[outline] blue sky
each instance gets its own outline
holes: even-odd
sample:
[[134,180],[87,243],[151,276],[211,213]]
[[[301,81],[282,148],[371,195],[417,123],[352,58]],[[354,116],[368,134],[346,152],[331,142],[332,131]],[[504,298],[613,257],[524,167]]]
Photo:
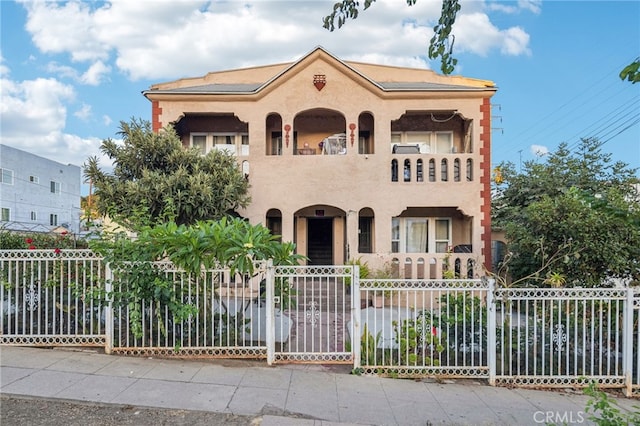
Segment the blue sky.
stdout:
[[[440,12],[440,0],[420,0],[410,8],[404,0],[377,0],[371,8],[333,34],[321,28],[321,18],[329,12],[334,1],[181,1],[139,0],[87,2],[0,1],[1,29],[0,65],[1,135],[2,143],[65,163],[82,165],[89,156],[99,155],[100,142],[106,138],[117,139],[118,123],[134,117],[150,120],[151,105],[140,93],[154,83],[203,75],[210,71],[293,61],[320,45],[341,59],[439,70],[439,63],[427,60],[427,44]],[[640,169],[640,85],[619,80],[619,71],[640,55],[640,1],[464,1],[454,31],[456,38],[454,54],[459,60],[455,74],[494,81],[499,89],[492,101],[494,106],[492,163],[510,161],[518,166],[526,160],[544,161],[544,155],[566,141],[573,149],[581,137],[598,137],[611,157]]]

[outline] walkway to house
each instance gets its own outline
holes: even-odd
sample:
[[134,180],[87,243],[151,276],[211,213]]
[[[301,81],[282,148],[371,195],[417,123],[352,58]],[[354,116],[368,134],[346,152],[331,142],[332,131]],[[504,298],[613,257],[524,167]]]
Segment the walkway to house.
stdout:
[[[468,425],[530,425],[554,423],[559,424],[589,424],[585,408],[588,398],[578,391],[544,391],[491,387],[472,380],[461,380],[438,382],[426,380],[405,380],[351,375],[345,366],[294,365],[264,366],[263,362],[215,360],[185,360],[127,357],[103,354],[90,349],[49,349],[3,346],[0,350],[1,379],[0,390],[2,394],[85,401],[143,407],[156,407],[217,412],[254,416],[263,426],[352,424],[369,425],[425,425],[429,424]],[[625,409],[632,410],[640,404],[638,400],[621,397],[614,399]]]

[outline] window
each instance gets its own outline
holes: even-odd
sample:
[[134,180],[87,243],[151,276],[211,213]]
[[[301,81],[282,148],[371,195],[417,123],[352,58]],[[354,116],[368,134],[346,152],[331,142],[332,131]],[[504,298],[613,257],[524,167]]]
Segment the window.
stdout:
[[29,176],[29,182],[37,184],[39,183],[39,178],[36,176]]
[[446,182],[448,179],[448,164],[447,160],[443,158],[441,161],[441,181]]
[[424,181],[423,172],[423,163],[422,159],[418,159],[417,161],[416,168],[416,181],[418,182],[422,182]]
[[370,136],[370,132],[366,131],[359,132],[358,145],[358,154],[374,154],[372,140]]
[[391,181],[393,182],[397,182],[398,180],[398,161],[395,159],[394,158],[391,162]]
[[435,152],[439,154],[449,153],[453,152],[453,136],[452,132],[436,132],[435,135]]
[[447,218],[406,217],[396,217],[392,219],[391,251],[395,253],[426,253],[430,252],[441,253],[446,253],[451,244],[451,220]]
[[269,145],[267,148],[267,155],[282,155],[282,132],[272,132],[271,136],[271,140]]
[[219,150],[223,150],[235,155],[237,151],[235,143],[235,135],[225,134],[215,134],[212,136],[213,144],[213,149]]
[[372,243],[372,239],[373,217],[363,216],[359,216],[358,233],[358,253],[373,253]]
[[400,252],[400,219],[398,218],[392,218],[392,237],[391,235],[392,250],[390,250],[394,253],[396,253]]
[[10,185],[13,185],[13,171],[8,169],[0,169],[1,173],[0,174],[0,182]]
[[192,147],[199,149],[201,154],[204,155],[207,153],[207,146],[206,139],[207,139],[206,135],[192,135]]
[[247,134],[242,134],[241,136],[240,134],[241,144],[241,150],[240,155],[243,156],[248,156],[249,154],[249,135]]
[[1,214],[0,219],[3,221],[9,221],[11,216],[10,213],[10,209],[8,208],[2,208],[1,210]]
[[57,214],[50,214],[50,225],[53,226],[57,226],[58,224],[58,218]]
[[415,153],[426,154],[432,153],[439,154],[446,154],[455,152],[453,145],[453,132],[448,131],[446,132],[393,132],[391,135],[391,144],[392,152],[404,153],[403,147],[411,147],[415,149]]
[[61,187],[60,182],[52,181],[50,183],[50,189],[51,193],[59,194],[61,191]]
[[410,160],[406,159],[404,161],[404,182],[410,182],[411,180],[411,165]]
[[428,252],[428,220],[420,218],[407,218],[405,221],[406,228],[405,229],[406,243],[404,252],[409,253],[423,253]]
[[[240,151],[240,155],[249,155],[249,135],[247,134],[226,133],[222,134],[202,133],[192,133],[191,135],[190,146],[199,150],[204,155],[211,151],[212,149],[229,151],[228,152],[236,156]],[[239,146],[235,146],[237,142]]]
[[32,221],[36,221],[37,219],[37,213],[35,211],[31,211],[30,214],[30,220]]
[[435,249],[436,253],[446,253],[450,245],[450,220],[446,219],[435,219]]

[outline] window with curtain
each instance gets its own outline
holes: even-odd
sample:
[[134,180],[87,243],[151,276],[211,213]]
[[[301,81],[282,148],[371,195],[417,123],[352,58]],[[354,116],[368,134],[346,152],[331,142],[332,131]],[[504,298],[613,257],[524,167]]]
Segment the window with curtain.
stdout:
[[428,219],[406,219],[406,247],[405,252],[410,253],[423,253],[428,251]]
[[442,253],[446,253],[452,243],[451,238],[451,219],[448,218],[396,217],[392,219],[391,242],[391,251],[395,253],[426,253],[431,252]]

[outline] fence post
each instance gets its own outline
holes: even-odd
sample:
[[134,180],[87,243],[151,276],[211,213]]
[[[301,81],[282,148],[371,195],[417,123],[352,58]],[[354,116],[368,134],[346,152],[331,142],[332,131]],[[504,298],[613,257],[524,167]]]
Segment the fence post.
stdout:
[[269,259],[267,263],[266,278],[266,291],[265,295],[266,301],[265,305],[266,313],[266,332],[267,362],[268,365],[272,365],[275,358],[275,323],[274,319],[275,315],[274,290],[275,284],[275,268],[271,259]]
[[496,382],[496,323],[497,325],[496,316],[496,305],[494,299],[496,288],[495,279],[491,278],[486,280],[488,285],[487,294],[487,343],[487,357],[489,372],[489,386],[495,386]]
[[105,263],[105,292],[106,296],[105,317],[105,354],[111,354],[113,347],[113,325],[114,319],[112,297],[112,288],[113,274],[109,264]]
[[633,288],[627,286],[626,291],[626,301],[624,306],[623,321],[623,364],[625,387],[625,394],[627,397],[631,397],[633,392],[633,338],[634,298]]
[[352,320],[351,331],[352,352],[354,369],[361,368],[361,333],[360,329],[361,311],[360,288],[360,269],[359,265],[355,264],[352,267],[351,304]]

